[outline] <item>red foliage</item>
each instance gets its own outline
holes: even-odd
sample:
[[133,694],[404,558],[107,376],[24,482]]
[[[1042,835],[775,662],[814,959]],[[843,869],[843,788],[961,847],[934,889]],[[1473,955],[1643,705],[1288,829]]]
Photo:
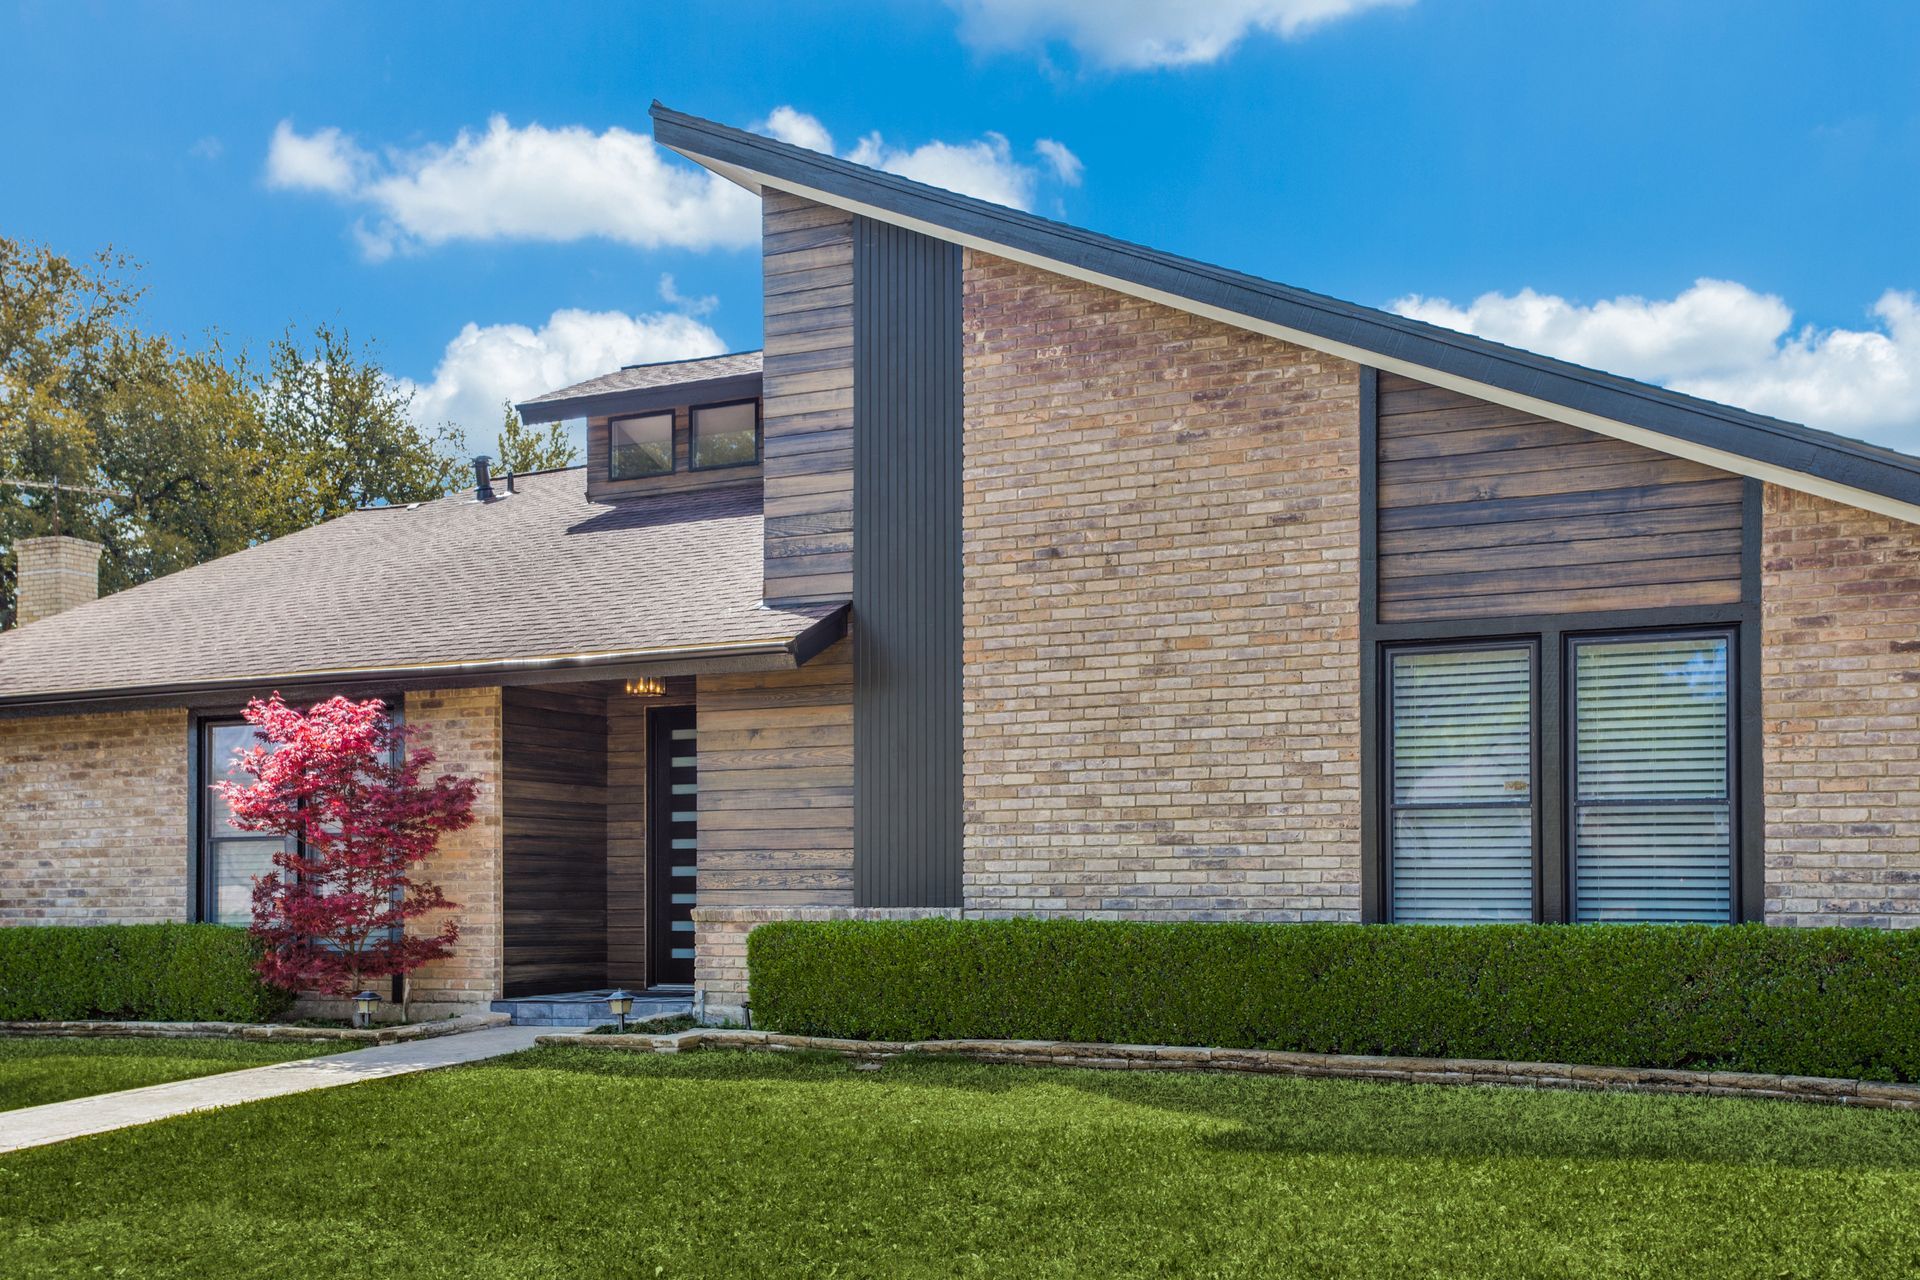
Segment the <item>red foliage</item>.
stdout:
[[409,872],[433,852],[441,835],[471,825],[474,780],[444,775],[426,784],[421,777],[436,758],[429,749],[404,749],[409,733],[392,721],[379,699],[358,702],[336,696],[301,713],[275,696],[250,702],[245,718],[258,729],[259,744],[235,754],[236,769],[254,782],[213,784],[230,806],[235,827],[292,837],[291,851],[274,855],[275,871],[255,881],[252,932],[264,942],[259,972],[271,983],[289,988],[351,995],[372,977],[408,974],[425,962],[448,955],[458,936],[458,922],[449,920],[432,936],[408,936],[405,923],[429,912],[456,909],[436,884],[415,880]]

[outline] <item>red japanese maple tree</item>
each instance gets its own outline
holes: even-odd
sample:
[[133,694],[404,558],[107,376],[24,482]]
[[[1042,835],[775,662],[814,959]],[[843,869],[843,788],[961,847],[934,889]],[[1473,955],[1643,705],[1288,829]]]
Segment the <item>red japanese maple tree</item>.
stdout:
[[274,871],[255,880],[251,932],[264,943],[258,970],[267,981],[283,987],[350,996],[375,976],[406,976],[428,961],[447,956],[459,935],[458,922],[449,918],[434,934],[409,935],[406,923],[431,912],[457,909],[436,884],[415,879],[411,872],[435,850],[441,835],[471,825],[475,781],[446,775],[422,781],[436,757],[429,749],[405,749],[409,734],[388,715],[383,701],[335,697],[301,712],[275,696],[249,702],[245,719],[257,728],[257,745],[235,753],[234,766],[253,781],[212,784],[228,803],[236,828],[290,837],[287,849],[273,856]]

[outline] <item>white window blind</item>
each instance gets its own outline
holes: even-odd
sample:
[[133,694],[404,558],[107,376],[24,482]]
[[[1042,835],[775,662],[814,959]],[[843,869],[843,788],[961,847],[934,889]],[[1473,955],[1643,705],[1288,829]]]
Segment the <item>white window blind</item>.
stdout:
[[1391,655],[1389,681],[1390,890],[1392,918],[1405,922],[1526,921],[1532,919],[1533,834],[1532,763],[1532,647],[1402,651]]
[[1730,779],[1729,645],[1725,636],[1577,641],[1574,646],[1574,909],[1578,921],[1726,921],[1732,917],[1732,813]]

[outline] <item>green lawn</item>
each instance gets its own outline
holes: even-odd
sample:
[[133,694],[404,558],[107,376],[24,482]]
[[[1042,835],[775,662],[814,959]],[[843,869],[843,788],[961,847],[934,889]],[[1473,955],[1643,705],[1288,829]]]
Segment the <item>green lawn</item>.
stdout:
[[0,1275],[259,1276],[1136,1276],[1887,1276],[1920,1273],[1920,1116],[1760,1102],[1458,1089],[1239,1077],[1078,1071],[907,1061],[860,1073],[841,1061],[716,1052],[662,1058],[591,1049],[548,1049],[476,1066],[281,1099],[0,1158]]
[[342,1046],[335,1044],[266,1043],[217,1039],[0,1037],[0,1111],[212,1074],[331,1052]]

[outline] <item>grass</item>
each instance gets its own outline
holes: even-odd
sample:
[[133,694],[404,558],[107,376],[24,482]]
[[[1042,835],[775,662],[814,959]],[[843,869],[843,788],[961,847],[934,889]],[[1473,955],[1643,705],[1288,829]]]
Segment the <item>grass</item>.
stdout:
[[123,1276],[1009,1276],[1887,1276],[1920,1272],[1920,1115],[1733,1100],[1461,1089],[1267,1078],[1083,1071],[905,1060],[863,1073],[836,1059],[719,1052],[667,1056],[555,1047],[481,1065],[290,1097],[0,1158],[0,1275]]
[[332,1052],[343,1046],[332,1044],[267,1043],[211,1038],[172,1039],[164,1038],[0,1037],[0,1111],[207,1075]]

